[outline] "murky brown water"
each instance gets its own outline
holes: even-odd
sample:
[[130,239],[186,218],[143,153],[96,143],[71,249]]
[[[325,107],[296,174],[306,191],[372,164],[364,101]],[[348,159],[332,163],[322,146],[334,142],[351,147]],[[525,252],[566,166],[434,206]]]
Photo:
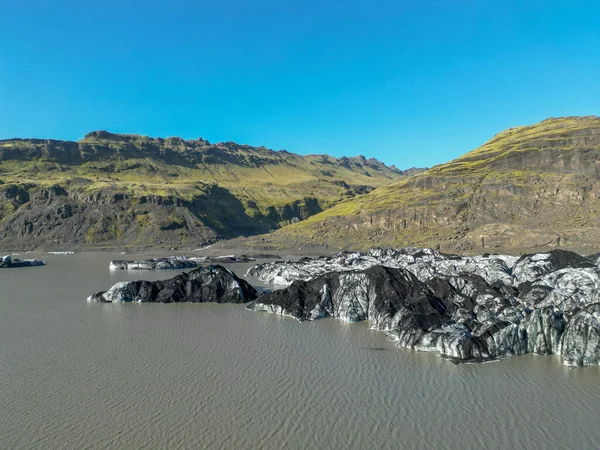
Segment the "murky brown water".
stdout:
[[[107,261],[124,256],[104,253],[63,256],[43,255],[49,264],[42,268],[0,269],[0,448],[80,449],[165,448],[279,449],[284,448],[390,448],[597,448],[600,441],[600,369],[566,369],[557,358],[532,355],[483,365],[453,365],[434,355],[396,349],[383,333],[369,331],[367,324],[345,324],[330,319],[301,324],[292,319],[247,311],[240,305],[189,304],[88,304],[85,297],[125,279],[155,279],[172,277],[176,272],[109,272]],[[240,275],[249,265],[229,265]]]

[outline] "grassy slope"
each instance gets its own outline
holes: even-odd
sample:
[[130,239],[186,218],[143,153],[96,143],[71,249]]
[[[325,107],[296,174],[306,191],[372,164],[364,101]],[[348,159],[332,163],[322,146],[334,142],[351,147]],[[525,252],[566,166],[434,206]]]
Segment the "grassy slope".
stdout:
[[[354,159],[346,166],[338,159],[323,155],[300,156],[288,153],[275,152],[262,148],[249,148],[228,143],[221,147],[233,147],[242,160],[246,155],[258,158],[260,163],[243,165],[223,160],[212,162],[201,162],[191,165],[175,164],[152,157],[129,157],[121,159],[115,154],[103,161],[84,162],[80,164],[65,164],[42,158],[26,161],[13,160],[3,161],[0,167],[2,180],[6,183],[30,183],[46,185],[63,184],[77,177],[92,181],[85,187],[89,191],[100,190],[109,187],[133,193],[167,195],[177,193],[184,198],[194,195],[195,191],[209,184],[216,184],[227,189],[240,198],[257,201],[261,207],[284,205],[304,196],[315,196],[329,203],[337,201],[347,190],[333,183],[343,181],[350,185],[375,187],[402,178],[400,173],[384,166],[373,167]],[[88,138],[79,142],[85,145],[107,146],[113,150],[122,147],[122,142]],[[28,144],[9,140],[0,142],[0,149]],[[135,139],[133,145],[140,145]],[[146,138],[138,137],[142,141]]]
[[[69,198],[90,199],[96,194],[125,194],[129,204],[124,206],[130,213],[127,219],[140,222],[135,240],[139,241],[144,226],[153,220],[159,228],[178,225],[206,227],[212,230],[215,238],[252,233],[259,229],[272,229],[285,224],[293,217],[305,218],[344,199],[402,178],[403,173],[374,160],[367,160],[361,157],[336,159],[325,155],[300,156],[283,151],[277,152],[261,147],[253,147],[229,143],[211,144],[204,140],[186,141],[178,138],[156,139],[134,135],[116,135],[104,132],[93,132],[77,143],[58,141],[12,139],[0,142],[0,191],[14,185],[29,192],[31,198],[53,186],[65,187]],[[94,224],[84,237],[88,244],[129,236],[122,218],[111,218],[111,225],[106,225],[106,215],[115,215],[110,211],[102,211],[100,223]],[[11,231],[6,229],[27,208],[40,209],[39,205],[29,201],[29,206],[9,199],[0,197],[0,218],[5,225],[5,240],[11,238]],[[193,205],[176,217],[171,217],[171,211],[142,211],[135,207],[145,197],[172,199],[178,204]],[[161,237],[176,246],[183,243],[178,236],[169,237],[162,233]],[[158,238],[149,233],[143,240],[149,245]],[[253,222],[246,230],[235,230],[245,222]],[[187,233],[185,240],[195,239],[193,233]],[[88,212],[93,206],[85,205]]]
[[567,117],[547,120],[538,124],[510,129],[499,134],[479,148],[459,158],[407,179],[381,187],[367,195],[343,201],[331,208],[302,222],[282,229],[269,236],[246,240],[244,245],[260,245],[273,248],[284,246],[344,249],[369,247],[375,245],[412,245],[437,246],[448,251],[465,252],[490,251],[519,251],[541,246],[569,246],[586,250],[595,250],[597,246],[594,241],[598,236],[600,211],[597,163],[600,157],[600,117]]

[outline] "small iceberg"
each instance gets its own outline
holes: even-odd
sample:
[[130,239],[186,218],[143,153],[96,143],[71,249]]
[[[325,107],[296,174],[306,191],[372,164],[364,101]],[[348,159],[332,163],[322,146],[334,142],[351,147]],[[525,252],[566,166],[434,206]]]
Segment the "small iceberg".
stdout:
[[44,261],[32,259],[21,259],[13,258],[10,254],[0,258],[0,268],[7,268],[26,267],[41,266],[46,264]]

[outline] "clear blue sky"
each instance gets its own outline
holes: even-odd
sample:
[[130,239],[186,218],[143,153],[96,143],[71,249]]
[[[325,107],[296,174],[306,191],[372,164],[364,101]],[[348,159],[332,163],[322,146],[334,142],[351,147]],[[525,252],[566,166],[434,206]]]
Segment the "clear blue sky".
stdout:
[[327,153],[337,156],[363,154],[403,168],[444,162],[476,147],[506,127],[537,122],[551,116],[600,114],[600,1],[505,0],[369,0],[317,1],[223,0],[215,1],[145,0],[0,0],[0,137],[40,137],[79,140],[86,132],[97,129],[161,136],[203,137],[212,141],[230,140],[300,153]]

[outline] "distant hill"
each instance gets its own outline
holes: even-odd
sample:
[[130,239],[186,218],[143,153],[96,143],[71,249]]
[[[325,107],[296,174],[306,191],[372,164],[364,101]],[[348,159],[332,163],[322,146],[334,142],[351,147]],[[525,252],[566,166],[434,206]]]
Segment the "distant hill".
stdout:
[[94,131],[78,142],[37,139],[12,139],[0,141],[0,249],[60,248],[134,248],[163,247],[196,248],[222,239],[267,232],[318,213],[345,199],[369,192],[377,187],[397,181],[419,171],[414,169],[407,173],[363,156],[337,159],[326,155],[299,155],[229,142],[212,144],[204,139],[159,138]]
[[592,253],[600,250],[600,118],[593,116],[552,118],[534,125],[512,128],[500,133],[479,148],[445,164],[439,165],[407,179],[383,186],[364,196],[348,199],[321,213],[271,234],[236,243],[274,248],[287,247],[298,249],[363,249],[374,246],[399,246],[413,245],[435,247],[445,251],[461,253],[514,252],[549,249],[559,247]]

